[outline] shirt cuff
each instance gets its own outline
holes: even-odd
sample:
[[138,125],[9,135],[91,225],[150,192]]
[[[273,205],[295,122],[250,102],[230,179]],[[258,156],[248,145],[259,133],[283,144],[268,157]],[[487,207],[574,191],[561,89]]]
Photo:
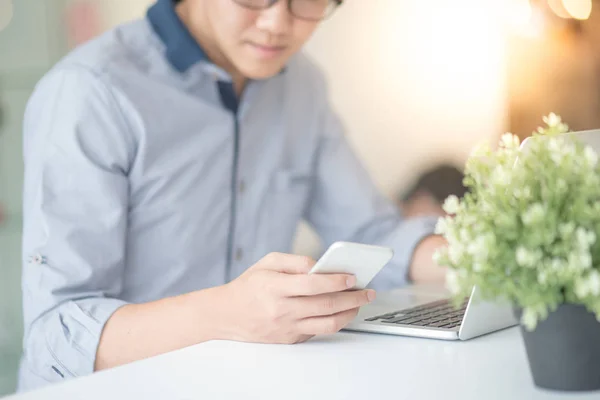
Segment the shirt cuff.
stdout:
[[43,317],[36,329],[32,331],[29,340],[29,344],[25,350],[26,362],[30,370],[52,382],[72,377],[87,375],[93,373],[98,345],[103,328],[108,320],[116,310],[127,303],[121,300],[105,298],[92,298],[76,301],[71,301],[63,304]]
[[372,281],[369,287],[378,290],[390,290],[404,286],[409,282],[408,274],[415,250],[420,243],[426,238],[435,234],[435,227],[439,218],[437,217],[418,217],[404,220],[386,242],[381,244],[391,247],[394,251],[394,255],[392,259],[379,273]]

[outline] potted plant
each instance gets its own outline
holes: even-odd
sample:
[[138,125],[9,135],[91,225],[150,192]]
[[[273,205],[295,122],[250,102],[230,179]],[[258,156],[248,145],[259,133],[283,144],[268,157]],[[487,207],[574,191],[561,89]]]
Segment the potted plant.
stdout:
[[600,390],[600,167],[597,152],[568,133],[568,128],[557,115],[552,114],[544,118],[545,126],[534,133],[526,149],[522,149],[516,136],[509,134],[503,136],[496,150],[484,146],[472,154],[466,165],[464,182],[469,190],[462,200],[452,196],[446,200],[444,207],[449,216],[438,221],[437,232],[447,239],[449,246],[436,254],[436,262],[449,268],[447,283],[458,304],[465,298],[476,284],[484,299],[509,301],[519,319],[530,368],[536,386],[549,389],[574,391]]

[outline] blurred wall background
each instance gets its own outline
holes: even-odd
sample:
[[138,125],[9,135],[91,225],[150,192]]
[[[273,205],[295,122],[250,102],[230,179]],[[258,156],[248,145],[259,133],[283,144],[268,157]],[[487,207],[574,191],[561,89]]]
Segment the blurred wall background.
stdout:
[[[562,116],[572,130],[584,130],[600,128],[600,2],[589,0],[538,0],[531,3],[529,23],[525,25],[526,29],[525,34],[509,37],[507,62],[509,74],[508,96],[509,102],[510,130],[522,137],[528,136],[540,124],[540,116],[553,112]],[[579,12],[584,20],[568,19],[569,13],[567,7],[573,12]],[[589,11],[593,3],[594,7]]]
[[21,243],[21,193],[23,172],[21,150],[21,122],[26,102],[36,81],[41,77],[44,72],[64,54],[67,48],[64,33],[63,2],[58,0],[0,0],[0,395],[12,392],[15,387],[17,366],[21,351],[22,326],[20,281],[21,261],[20,249]]
[[[546,95],[534,95],[539,87],[551,92],[554,84],[551,77],[542,83],[530,83],[527,77],[553,66],[560,70],[579,67],[579,58],[563,57],[562,68],[552,57],[544,62],[530,50],[539,49],[543,41],[553,43],[534,8],[543,6],[542,0],[427,0],[347,0],[337,14],[323,25],[307,47],[308,53],[322,66],[329,78],[332,102],[344,121],[351,142],[383,192],[391,198],[408,186],[420,171],[440,162],[462,165],[474,144],[494,139],[509,128],[525,134],[541,121],[541,116],[549,111],[560,112],[561,102],[543,104]],[[25,103],[35,83],[45,71],[72,47],[118,24],[143,15],[152,0],[0,0],[0,104],[5,116],[0,124],[0,395],[13,391],[21,343],[20,267],[20,215],[22,169],[21,150],[21,120]],[[304,224],[300,229],[295,248],[297,253],[319,255],[319,240]],[[599,115],[590,96],[576,98],[587,115]],[[532,57],[542,64],[526,74],[524,64],[530,64]],[[589,50],[583,48],[578,54],[589,55]],[[591,118],[585,126],[596,124]],[[566,84],[572,90],[569,95],[579,92]],[[589,67],[590,80],[595,75]],[[523,91],[526,82],[529,92]]]

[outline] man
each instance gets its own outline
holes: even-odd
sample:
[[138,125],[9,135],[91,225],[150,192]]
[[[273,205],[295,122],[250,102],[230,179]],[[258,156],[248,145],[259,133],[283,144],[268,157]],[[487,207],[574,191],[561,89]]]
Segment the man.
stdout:
[[299,343],[315,335],[337,332],[355,316],[358,308],[375,298],[373,290],[346,292],[354,277],[342,275],[306,275],[315,261],[288,254],[299,219],[304,218],[313,225],[327,244],[340,239],[393,246],[396,256],[374,281],[373,288],[386,289],[414,281],[442,280],[444,272],[431,261],[432,251],[445,242],[432,234],[435,219],[403,221],[392,206],[379,195],[344,139],[342,127],[328,105],[324,79],[319,72],[299,51],[318,25],[341,1],[317,0],[268,1],[256,0],[159,0],[142,20],[121,27],[85,45],[64,59],[37,85],[25,115],[24,266],[23,278],[25,333],[20,385],[22,390],[112,367],[212,339],[273,343]]
[[455,195],[460,198],[464,197],[468,189],[463,184],[464,175],[462,171],[452,165],[440,164],[422,173],[405,193],[398,196],[398,204],[402,211],[402,214],[406,217],[429,216],[436,215],[443,218],[448,214],[443,210],[443,205],[446,199],[451,195]]

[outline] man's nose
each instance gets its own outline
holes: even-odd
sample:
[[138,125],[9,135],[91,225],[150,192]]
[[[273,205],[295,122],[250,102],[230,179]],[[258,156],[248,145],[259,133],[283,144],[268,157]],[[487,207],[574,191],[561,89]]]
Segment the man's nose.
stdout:
[[274,5],[267,9],[261,11],[257,19],[257,27],[261,30],[265,31],[273,35],[282,36],[288,34],[292,27],[294,16],[290,13],[287,0],[279,0]]

